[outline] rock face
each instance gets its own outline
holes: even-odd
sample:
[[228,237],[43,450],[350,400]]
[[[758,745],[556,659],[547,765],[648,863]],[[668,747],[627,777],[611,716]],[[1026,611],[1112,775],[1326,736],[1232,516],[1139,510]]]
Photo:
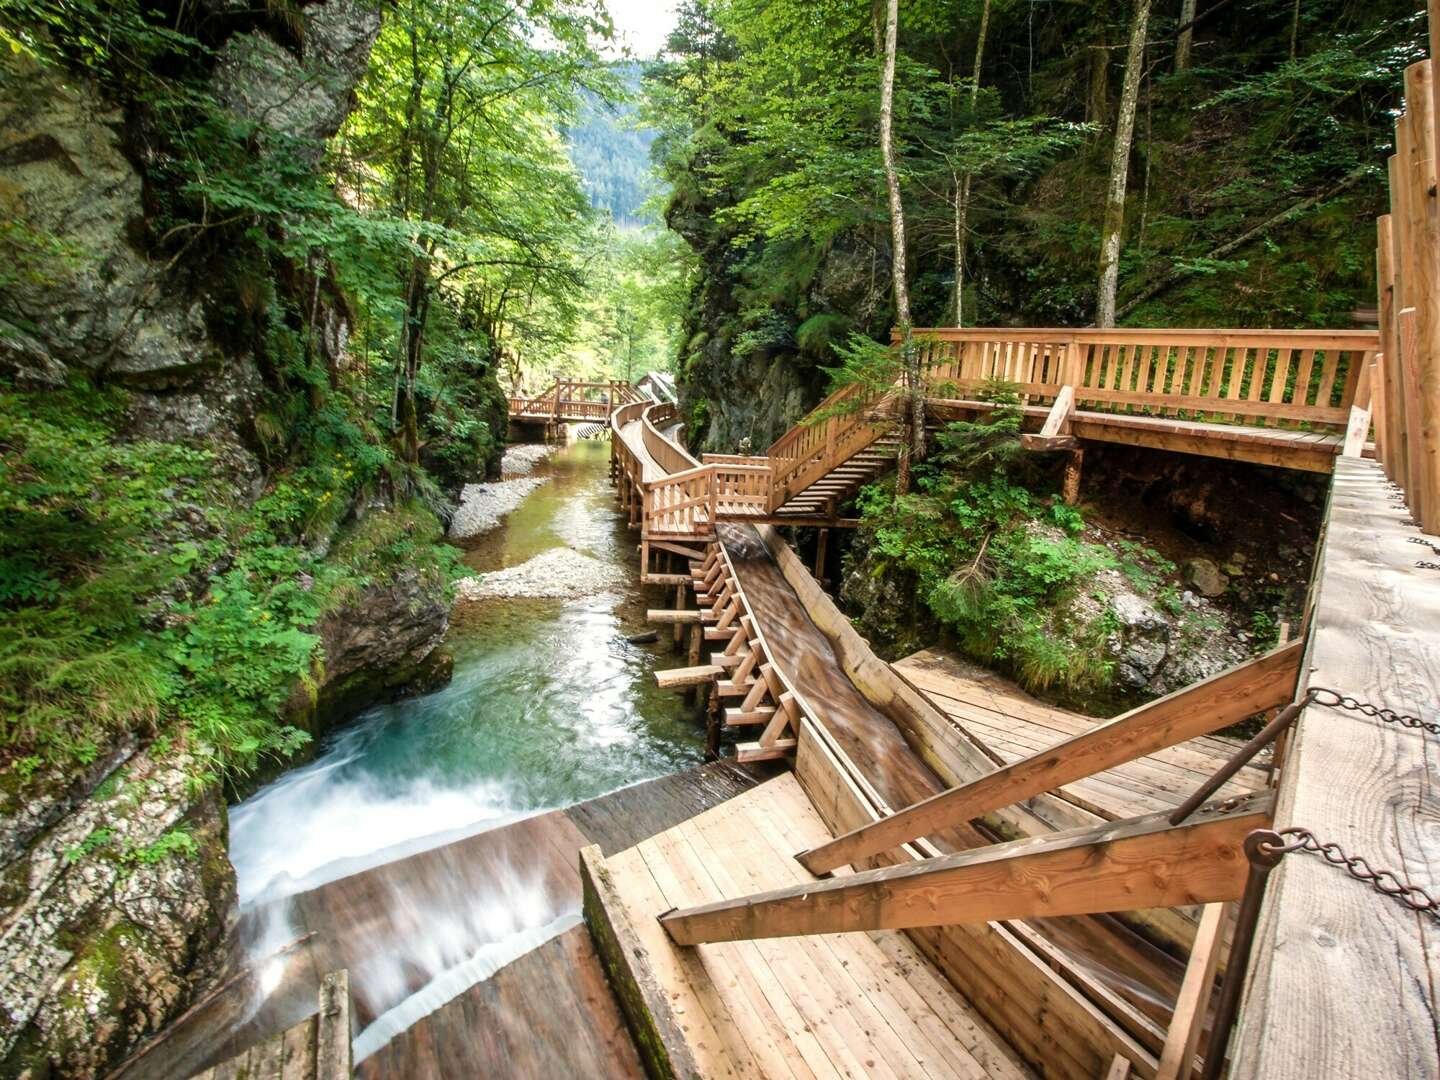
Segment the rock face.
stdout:
[[226,812],[214,783],[196,794],[190,783],[192,761],[129,742],[117,747],[82,778],[58,775],[33,779],[22,798],[7,792],[2,801],[3,893],[0,897],[0,1075],[23,1077],[102,1076],[124,1059],[134,1046],[189,1004],[212,971],[235,899],[234,873],[226,857]]
[[360,708],[401,690],[425,689],[448,682],[451,660],[439,647],[448,628],[450,607],[443,590],[413,570],[404,570],[392,584],[366,589],[356,600],[324,618],[318,627],[325,659],[322,676],[312,705],[291,712],[297,722],[316,736],[342,722]]
[[7,103],[5,141],[0,146],[0,216],[24,224],[25,233],[48,238],[39,255],[37,273],[7,284],[4,297],[7,319],[27,328],[21,335],[0,335],[0,366],[34,382],[59,384],[67,367],[103,371],[114,377],[152,385],[173,381],[219,363],[219,353],[207,339],[200,301],[184,290],[167,286],[162,268],[152,263],[133,242],[142,214],[142,180],[120,147],[123,115],[84,81],[62,81],[20,60],[0,69],[0,92]]
[[[0,775],[0,1075],[40,1079],[103,1076],[192,1003],[215,973],[235,904],[234,876],[226,855],[226,814],[218,783],[195,787],[196,764],[166,742],[136,735],[104,748],[80,775],[24,775],[13,766]],[[236,502],[252,501],[262,491],[254,421],[266,389],[257,353],[217,328],[213,309],[231,301],[216,295],[212,269],[146,250],[147,184],[137,116],[109,102],[96,85],[7,54],[0,66],[0,95],[6,103],[0,133],[0,243],[24,250],[23,273],[0,273],[0,372],[27,386],[57,386],[80,371],[131,387],[127,432],[154,439],[205,439],[233,479]],[[210,85],[237,117],[266,124],[268,138],[318,154],[345,118],[380,26],[380,6],[367,0],[327,0],[286,8],[201,0],[216,58]],[[366,592],[319,627],[328,659],[314,698],[306,697],[303,720],[343,715],[362,696],[444,672],[444,654],[435,648],[448,626],[449,602],[433,582],[404,576]],[[348,334],[347,308],[322,269],[317,337],[332,362],[344,351]]]
[[302,50],[290,48],[267,33],[259,31],[231,35],[221,51],[211,83],[217,97],[235,115],[284,133],[287,138],[306,145],[298,148],[316,158],[323,152],[325,141],[335,134],[351,109],[354,88],[363,75],[381,23],[380,6],[367,0],[329,0],[300,9]]
[[[747,437],[758,454],[826,395],[828,380],[820,366],[837,363],[830,345],[854,329],[877,335],[888,332],[890,311],[885,300],[888,262],[860,237],[840,236],[815,258],[801,257],[794,267],[796,252],[766,250],[764,240],[737,249],[732,232],[716,224],[712,214],[722,207],[706,202],[689,202],[677,197],[666,214],[669,225],[683,236],[702,262],[685,318],[679,389],[689,437],[708,450],[733,453]],[[740,300],[757,292],[756,278],[764,278],[779,296],[767,306]]]

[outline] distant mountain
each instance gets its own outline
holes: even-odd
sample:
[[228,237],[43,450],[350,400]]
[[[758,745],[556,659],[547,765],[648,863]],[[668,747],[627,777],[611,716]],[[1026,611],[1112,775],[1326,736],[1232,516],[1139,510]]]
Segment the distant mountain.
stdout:
[[[580,175],[592,206],[609,212],[619,227],[638,227],[655,224],[654,217],[641,212],[641,206],[658,189],[650,170],[650,147],[656,135],[653,130],[636,128],[637,107],[632,100],[613,108],[587,92],[577,124],[565,133],[571,158]],[[641,70],[638,64],[625,64],[619,70],[626,87],[632,91],[638,90]]]

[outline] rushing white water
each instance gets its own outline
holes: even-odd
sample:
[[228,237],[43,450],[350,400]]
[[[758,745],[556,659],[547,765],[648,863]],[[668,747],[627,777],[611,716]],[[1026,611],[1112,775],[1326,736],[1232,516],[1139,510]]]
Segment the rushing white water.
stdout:
[[485,778],[464,786],[443,786],[423,776],[395,783],[362,768],[374,731],[361,726],[343,733],[320,760],[287,774],[255,798],[231,809],[231,860],[236,869],[238,897],[242,905],[296,893],[519,815],[505,783]]
[[468,959],[444,970],[423,987],[377,1018],[356,1037],[353,1044],[354,1060],[358,1064],[415,1023],[479,982],[492,976],[502,967],[580,922],[580,913],[570,912],[543,923],[539,923],[480,946]]

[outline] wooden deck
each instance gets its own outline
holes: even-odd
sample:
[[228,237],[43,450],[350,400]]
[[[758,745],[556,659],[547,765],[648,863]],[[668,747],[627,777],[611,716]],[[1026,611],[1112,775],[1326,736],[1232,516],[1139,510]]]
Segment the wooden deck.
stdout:
[[1022,1077],[1028,1074],[1018,1058],[902,933],[878,932],[677,948],[656,922],[656,916],[670,908],[809,879],[793,857],[798,850],[830,835],[792,774],[786,774],[604,861],[602,872],[608,875],[699,1072],[704,1077]]
[[[1434,921],[1403,907],[1313,855],[1294,852],[1272,872],[1254,949],[1252,975],[1231,1050],[1246,1076],[1301,1078],[1328,1076],[1433,1076],[1440,1072],[1440,1030],[1434,989],[1440,981],[1440,954]],[[1314,626],[1306,667],[1307,685],[1329,687],[1367,703],[1436,722],[1440,671],[1440,573],[1416,562],[1440,562],[1440,555],[1420,543],[1375,463],[1346,458],[1337,467],[1313,600]],[[1298,826],[1434,893],[1440,891],[1440,811],[1435,779],[1440,773],[1440,743],[1431,735],[1315,703],[1303,710],[1281,769],[1276,829]]]
[[[891,666],[932,701],[992,755],[998,764],[1006,764],[1033,755],[1099,725],[1102,721],[1040,702],[1006,679],[982,670],[941,650],[923,650]],[[1203,736],[1062,786],[1054,794],[1098,818],[1116,820],[1173,809],[1239,751],[1243,741],[1220,736]],[[1248,765],[1218,792],[1221,798],[1265,787],[1269,783],[1270,770]]]

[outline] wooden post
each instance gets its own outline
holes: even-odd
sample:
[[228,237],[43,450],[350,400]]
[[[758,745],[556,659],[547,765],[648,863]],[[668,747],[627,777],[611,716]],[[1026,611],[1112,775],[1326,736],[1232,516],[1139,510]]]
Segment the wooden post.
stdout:
[[315,1074],[316,1080],[348,1080],[352,1074],[352,1034],[350,991],[348,971],[344,969],[324,975],[321,985],[316,1045]]
[[813,576],[823,584],[829,532],[829,528],[821,528],[818,532]]
[[[1410,440],[1419,434],[1407,428],[1408,415],[1404,377],[1405,351],[1402,341],[1400,312],[1408,306],[1413,248],[1411,241],[1412,231],[1408,208],[1408,191],[1401,153],[1397,152],[1388,162],[1392,209],[1393,279],[1395,284],[1392,303],[1395,329],[1395,438],[1394,453],[1397,470],[1396,480],[1408,495],[1412,487],[1409,474],[1410,456]],[[1397,151],[1404,149],[1403,144],[1409,140],[1404,123],[1396,123]]]
[[1078,447],[1068,451],[1064,474],[1062,490],[1062,500],[1069,505],[1077,503],[1080,488],[1084,451]]
[[1425,493],[1420,479],[1422,450],[1420,410],[1419,366],[1416,309],[1407,306],[1399,312],[1401,366],[1400,371],[1405,410],[1403,424],[1406,431],[1405,444],[1406,448],[1407,502],[1413,519],[1423,523],[1425,510]]
[[1417,227],[1415,273],[1409,300],[1416,310],[1418,416],[1420,425],[1416,433],[1419,453],[1410,456],[1419,473],[1413,480],[1419,492],[1419,512],[1416,516],[1428,533],[1440,534],[1440,195],[1436,189],[1436,135],[1432,63],[1428,60],[1410,65],[1405,71],[1406,111],[1411,133],[1408,167],[1411,197],[1410,216]]
[[1384,434],[1378,441],[1386,474],[1392,480],[1398,481],[1396,470],[1398,423],[1397,409],[1398,395],[1396,380],[1399,354],[1394,264],[1393,216],[1388,214],[1377,219],[1377,294],[1382,356],[1378,370],[1380,377],[1375,386],[1375,393],[1384,400],[1376,414],[1384,423]]
[[720,755],[720,738],[722,719],[718,690],[712,682],[707,702],[706,730],[707,734],[705,755],[707,760],[717,760]]
[[1220,954],[1224,946],[1222,933],[1227,913],[1225,903],[1211,903],[1204,908],[1156,1074],[1156,1080],[1177,1080],[1191,1075],[1193,1060],[1202,1034]]
[[[685,628],[684,624],[677,622],[673,628],[673,650],[679,652],[684,642]],[[675,610],[683,610],[686,604],[687,590],[684,585],[676,585],[675,590]]]

